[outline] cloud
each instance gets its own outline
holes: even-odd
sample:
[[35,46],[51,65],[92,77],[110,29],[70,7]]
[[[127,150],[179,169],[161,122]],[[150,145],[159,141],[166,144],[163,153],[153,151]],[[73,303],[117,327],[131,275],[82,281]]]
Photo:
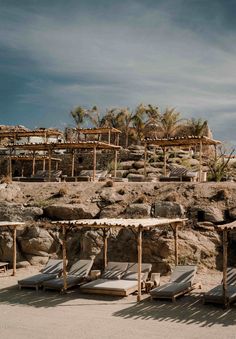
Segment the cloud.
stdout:
[[[216,1],[214,6],[215,14],[207,24],[206,15],[190,17],[193,9],[200,15],[207,6],[185,6],[185,1],[177,1],[176,11],[172,11],[173,1],[128,1],[119,5],[112,1],[106,10],[104,0],[100,4],[80,2],[80,6],[73,2],[73,6],[63,14],[63,3],[59,1],[53,13],[51,6],[2,6],[1,15],[0,46],[24,58],[27,62],[20,67],[16,67],[17,61],[12,61],[8,68],[9,73],[17,72],[26,74],[21,92],[14,96],[15,106],[20,111],[35,109],[34,119],[35,123],[42,121],[51,124],[59,119],[63,123],[69,122],[68,111],[77,104],[89,106],[97,105],[104,109],[111,106],[128,106],[133,108],[141,102],[156,104],[163,108],[167,106],[175,106],[185,117],[198,116],[209,120],[210,125],[218,138],[233,140],[234,136],[231,125],[236,115],[236,98],[234,94],[236,87],[235,32],[232,26],[226,25],[225,19],[229,14],[223,10],[220,2]],[[2,57],[6,61],[7,55]],[[227,119],[223,118],[227,113]]]

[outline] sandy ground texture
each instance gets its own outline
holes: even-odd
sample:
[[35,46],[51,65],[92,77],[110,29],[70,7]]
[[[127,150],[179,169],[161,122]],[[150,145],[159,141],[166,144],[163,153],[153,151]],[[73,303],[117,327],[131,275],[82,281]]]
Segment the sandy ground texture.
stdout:
[[[227,310],[211,305],[203,305],[201,301],[201,294],[216,284],[221,281],[221,274],[217,272],[210,272],[200,273],[197,277],[203,284],[203,289],[194,291],[189,295],[178,299],[175,304],[169,301],[150,301],[147,295],[143,295],[143,302],[136,303],[136,296],[130,296],[126,298],[119,298],[107,296],[83,295],[76,289],[69,291],[65,296],[53,291],[38,291],[29,289],[17,290],[17,280],[24,277],[29,276],[38,272],[38,268],[30,267],[31,268],[18,269],[16,278],[11,276],[11,269],[6,273],[0,273],[0,339],[8,339],[29,338],[33,339],[62,338],[78,339],[109,338],[160,338],[191,339],[203,338],[236,339],[236,305]],[[163,277],[162,282],[166,281],[168,277]]]

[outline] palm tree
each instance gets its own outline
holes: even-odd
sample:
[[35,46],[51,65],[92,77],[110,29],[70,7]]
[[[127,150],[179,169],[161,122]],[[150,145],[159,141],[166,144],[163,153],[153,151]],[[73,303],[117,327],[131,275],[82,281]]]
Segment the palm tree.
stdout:
[[160,115],[159,123],[161,128],[162,132],[164,138],[168,138],[174,135],[175,132],[179,125],[179,122],[183,120],[184,119],[180,119],[181,113],[175,111],[175,108],[166,108],[166,109],[163,114]]
[[197,119],[192,118],[188,123],[190,129],[190,133],[195,136],[202,136],[208,124],[207,120],[202,120],[201,118]]
[[130,130],[131,124],[133,118],[132,113],[128,108],[121,108],[117,115],[116,114],[116,118],[117,128],[118,128],[124,133],[125,137],[125,145],[126,149],[128,147]]
[[145,124],[146,106],[142,104],[141,104],[139,105],[138,105],[133,115],[132,116],[132,124],[135,129],[137,137],[137,142],[140,143],[140,142],[143,137],[143,135]]
[[77,128],[81,128],[81,127],[83,124],[85,120],[88,116],[88,114],[87,110],[80,106],[78,106],[74,109],[70,112],[70,113],[76,124]]

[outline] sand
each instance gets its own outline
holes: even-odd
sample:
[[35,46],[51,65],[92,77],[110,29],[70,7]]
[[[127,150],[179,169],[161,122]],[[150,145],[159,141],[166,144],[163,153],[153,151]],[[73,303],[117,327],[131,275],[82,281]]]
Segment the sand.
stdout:
[[[211,305],[202,305],[200,297],[202,292],[210,288],[220,281],[222,275],[218,272],[199,273],[197,279],[205,282],[202,290],[196,290],[189,295],[178,299],[175,304],[168,301],[150,301],[147,295],[143,295],[143,301],[136,304],[136,296],[130,296],[126,298],[120,298],[105,296],[83,295],[76,289],[69,291],[65,296],[53,291],[39,292],[29,289],[17,290],[17,280],[38,272],[38,268],[31,267],[17,270],[17,277],[10,276],[11,270],[6,273],[0,273],[0,339],[7,339],[29,338],[33,339],[62,338],[77,338],[81,339],[106,338],[169,338],[182,339],[203,338],[236,339],[236,305],[227,310]],[[161,281],[166,281],[167,277],[163,277]]]

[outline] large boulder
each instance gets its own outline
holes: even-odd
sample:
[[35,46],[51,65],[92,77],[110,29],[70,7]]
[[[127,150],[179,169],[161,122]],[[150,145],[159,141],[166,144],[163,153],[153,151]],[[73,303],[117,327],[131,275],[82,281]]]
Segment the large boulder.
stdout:
[[196,207],[195,207],[191,210],[195,216],[199,219],[199,215],[201,220],[198,221],[206,221],[214,223],[224,222],[224,214],[222,210],[217,207],[209,205],[206,206]]
[[126,209],[125,213],[128,218],[135,218],[146,217],[150,217],[151,206],[149,204],[143,203],[133,203],[135,204],[130,204]]
[[175,202],[167,201],[159,201],[161,202],[156,202],[154,205],[154,215],[155,217],[174,218],[179,217],[183,217],[185,213],[185,211],[184,207],[180,204]]
[[231,219],[236,220],[236,207],[234,207],[229,210],[229,215]]
[[44,213],[45,217],[46,217],[53,220],[67,220],[86,219],[90,219],[94,218],[99,214],[100,210],[97,205],[98,204],[54,204],[45,208],[44,209]]
[[120,216],[120,214],[122,214],[125,208],[120,204],[114,204],[107,206],[104,208],[102,210],[100,214],[100,218],[116,218]]
[[4,184],[0,184],[0,201],[8,201],[8,202],[12,201],[18,197],[21,197],[22,195],[22,193],[20,187],[16,184],[14,183],[10,184],[2,183]]
[[124,200],[124,196],[116,192],[114,189],[110,188],[104,188],[100,194],[100,198],[105,202],[109,204],[112,204],[120,202]]
[[[9,232],[5,232],[5,231],[0,233],[0,261],[4,261],[12,263],[13,259],[13,240],[12,236]],[[18,244],[17,245],[16,250],[17,257],[17,261],[19,261],[23,260],[21,255],[19,251]]]
[[0,221],[29,221],[36,220],[41,216],[43,215],[43,211],[41,208],[37,207],[28,207],[21,204],[18,204],[6,202],[1,202],[0,205]]
[[120,162],[119,167],[119,169],[124,170],[128,170],[132,168],[133,166],[134,161],[123,161],[125,162]]
[[37,226],[31,226],[26,228],[24,232],[18,239],[19,242],[22,250],[24,254],[26,254],[45,257],[46,255],[47,257],[49,253],[52,253],[56,251],[56,245],[55,241],[48,231],[44,229]]

